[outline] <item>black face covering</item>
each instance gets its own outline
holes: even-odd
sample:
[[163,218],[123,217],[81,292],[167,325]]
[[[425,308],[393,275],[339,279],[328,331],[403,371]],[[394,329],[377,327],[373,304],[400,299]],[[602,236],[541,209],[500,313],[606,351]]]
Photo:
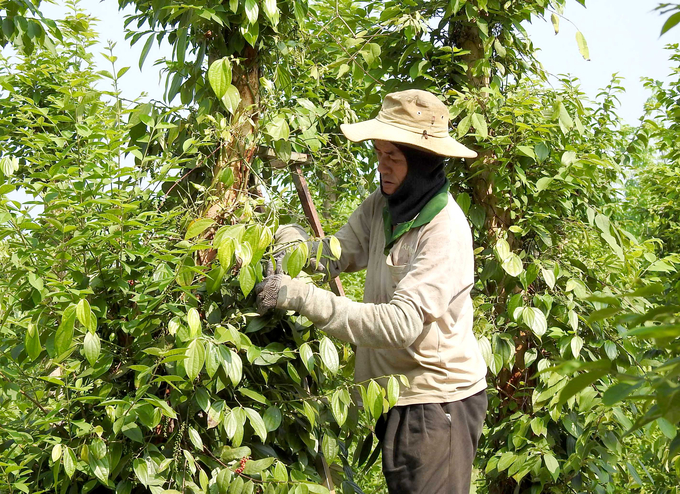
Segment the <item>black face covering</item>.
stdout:
[[386,198],[393,226],[413,219],[427,203],[446,183],[446,176],[444,170],[444,157],[401,144],[394,143],[406,157],[408,169],[405,179],[395,192],[391,194],[385,194],[381,184],[381,191]]

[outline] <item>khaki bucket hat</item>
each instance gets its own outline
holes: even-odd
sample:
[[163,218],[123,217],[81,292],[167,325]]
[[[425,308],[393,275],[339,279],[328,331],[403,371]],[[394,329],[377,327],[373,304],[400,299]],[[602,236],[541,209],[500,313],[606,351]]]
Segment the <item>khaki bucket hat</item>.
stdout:
[[344,135],[353,142],[376,139],[405,144],[425,150],[435,154],[451,157],[476,158],[477,153],[461,144],[449,135],[448,129],[449,123],[449,113],[447,107],[433,94],[427,91],[413,89],[387,94],[377,117],[370,120],[353,124],[342,124],[341,129]]

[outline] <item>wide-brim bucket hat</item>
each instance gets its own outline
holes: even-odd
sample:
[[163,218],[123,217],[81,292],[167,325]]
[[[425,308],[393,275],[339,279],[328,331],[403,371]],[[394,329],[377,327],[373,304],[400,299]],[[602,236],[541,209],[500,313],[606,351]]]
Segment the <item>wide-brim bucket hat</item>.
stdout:
[[344,135],[350,140],[354,142],[369,140],[381,140],[399,143],[415,147],[438,155],[450,157],[473,158],[477,157],[477,153],[463,145],[449,135],[449,116],[448,107],[433,94],[427,91],[414,89],[386,94],[381,110],[376,118],[366,121],[350,124],[342,124],[341,129]]

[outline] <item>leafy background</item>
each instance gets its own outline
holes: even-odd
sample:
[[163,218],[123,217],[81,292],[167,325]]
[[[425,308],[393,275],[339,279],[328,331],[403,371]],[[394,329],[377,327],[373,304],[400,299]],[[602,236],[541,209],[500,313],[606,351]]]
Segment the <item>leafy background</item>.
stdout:
[[[550,17],[557,30],[566,0],[475,0],[383,2],[223,1],[119,0],[137,10],[127,21],[129,40],[142,45],[141,67],[154,43],[169,42],[174,49],[165,66],[167,103],[125,100],[117,89],[127,70],[109,47],[110,70],[96,71],[91,52],[98,35],[75,1],[65,19],[45,19],[38,3],[9,0],[3,4],[0,43],[15,51],[0,58],[0,237],[0,452],[0,492],[188,492],[231,493],[384,492],[374,428],[376,419],[396,402],[400,377],[353,384],[353,349],[324,335],[296,314],[256,315],[252,290],[272,252],[272,234],[280,224],[305,221],[287,169],[276,169],[263,152],[269,147],[284,165],[301,152],[311,157],[304,169],[326,231],[333,232],[374,187],[372,149],[340,138],[339,123],[373,117],[385,93],[409,87],[428,89],[444,96],[460,140],[481,153],[477,160],[451,160],[447,167],[453,195],[470,220],[476,248],[475,330],[488,367],[490,405],[475,469],[475,492],[503,493],[576,492],[676,492],[680,467],[678,363],[678,202],[680,54],[677,44],[667,47],[675,76],[669,84],[647,80],[650,97],[638,127],[622,125],[616,112],[622,82],[614,77],[595,102],[587,100],[570,77],[550,86],[520,23],[535,16]],[[305,247],[292,245],[284,263],[289,274],[324,281],[305,272]],[[362,274],[342,275],[348,296],[361,300]],[[676,4],[661,4],[667,32],[680,21]],[[589,58],[587,42],[581,34],[576,40],[583,57]],[[19,202],[7,195],[21,189],[31,200]]]

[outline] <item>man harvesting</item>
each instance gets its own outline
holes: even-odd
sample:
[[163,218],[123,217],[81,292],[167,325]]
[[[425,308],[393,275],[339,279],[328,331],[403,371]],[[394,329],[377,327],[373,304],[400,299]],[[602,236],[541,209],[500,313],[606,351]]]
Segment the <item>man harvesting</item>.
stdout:
[[[381,186],[363,202],[336,235],[342,247],[341,258],[326,265],[330,275],[367,269],[363,303],[357,303],[290,276],[270,273],[256,288],[260,313],[276,308],[300,312],[327,334],[356,345],[355,381],[361,381],[393,374],[406,375],[411,387],[402,388],[398,402],[379,422],[384,473],[390,493],[469,494],[472,465],[487,406],[485,364],[472,331],[473,306],[470,296],[474,273],[472,238],[466,217],[450,195],[444,168],[445,157],[473,157],[477,154],[448,136],[448,109],[435,95],[418,89],[388,94],[376,119],[340,127],[350,141],[372,140],[377,154]],[[278,241],[301,236],[297,228],[288,226],[277,233]]]

